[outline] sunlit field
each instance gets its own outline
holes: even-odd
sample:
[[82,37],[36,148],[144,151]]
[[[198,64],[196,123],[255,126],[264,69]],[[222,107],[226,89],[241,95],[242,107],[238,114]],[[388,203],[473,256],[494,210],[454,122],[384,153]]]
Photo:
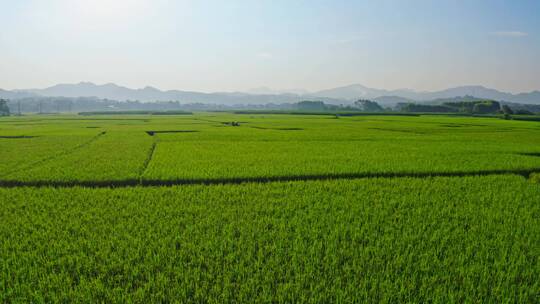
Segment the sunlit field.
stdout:
[[0,302],[230,302],[494,302],[538,302],[540,290],[540,122],[451,116],[369,116],[240,114],[211,112],[188,115],[36,115],[0,118],[0,262]]

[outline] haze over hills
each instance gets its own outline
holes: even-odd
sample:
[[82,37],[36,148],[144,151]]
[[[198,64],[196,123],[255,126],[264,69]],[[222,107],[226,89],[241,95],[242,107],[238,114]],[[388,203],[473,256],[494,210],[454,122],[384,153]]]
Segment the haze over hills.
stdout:
[[512,94],[480,86],[462,86],[434,92],[420,92],[408,89],[392,90],[376,89],[357,84],[314,92],[310,93],[304,90],[280,91],[264,88],[253,89],[246,92],[224,92],[206,93],[190,91],[170,90],[164,91],[149,86],[138,89],[133,89],[110,83],[99,85],[89,82],[81,82],[77,84],[60,84],[43,89],[30,89],[9,91],[0,89],[0,98],[17,99],[35,96],[54,97],[95,97],[103,99],[123,100],[136,100],[148,102],[155,101],[178,101],[185,103],[236,104],[256,104],[297,102],[306,99],[322,101],[333,104],[346,104],[358,99],[372,99],[386,105],[409,101],[425,101],[462,96],[467,96],[519,103],[540,104],[540,90],[527,93]]
[[[222,92],[208,93],[189,91],[171,90],[163,91],[153,87],[148,86],[140,89],[133,89],[110,83],[99,85],[89,82],[83,82],[76,84],[61,84],[43,89],[36,89],[22,90],[14,91],[20,94],[32,94],[36,96],[55,97],[95,97],[105,99],[110,99],[123,101],[128,100],[136,100],[145,102],[160,101],[179,101],[185,103],[198,103],[221,104],[233,105],[234,104],[255,104],[278,103],[297,102],[304,99],[301,95],[295,94],[252,94],[240,92]],[[335,104],[345,102],[342,100],[336,99],[329,97],[321,97],[322,101]]]
[[306,95],[310,93],[308,90],[302,89],[287,89],[283,90],[275,89],[267,87],[259,87],[257,88],[250,89],[245,92],[245,93],[258,95],[272,95],[289,94],[302,95]]
[[18,99],[36,96],[35,94],[29,92],[23,91],[11,91],[0,89],[0,98],[7,99]]
[[436,99],[449,98],[461,96],[474,96],[479,98],[494,99],[492,100],[526,103],[540,104],[540,91],[535,91],[527,93],[512,94],[480,86],[462,86],[434,92],[420,92],[408,89],[392,90],[386,90],[369,88],[359,84],[352,85],[315,92],[314,95],[328,97],[344,99],[366,98],[371,99],[391,99],[388,97],[403,98],[416,101],[427,101]]

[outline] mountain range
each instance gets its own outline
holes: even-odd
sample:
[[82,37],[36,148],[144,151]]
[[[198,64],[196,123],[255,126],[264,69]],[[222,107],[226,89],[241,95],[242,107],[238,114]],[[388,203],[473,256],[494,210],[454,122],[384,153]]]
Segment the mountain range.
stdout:
[[82,82],[77,84],[60,84],[43,89],[7,90],[0,89],[0,98],[17,99],[32,97],[95,97],[103,99],[124,100],[137,100],[146,102],[155,101],[179,101],[183,103],[196,103],[225,104],[229,105],[242,104],[290,103],[308,99],[322,101],[332,104],[346,104],[358,99],[372,99],[384,105],[390,105],[400,102],[413,101],[420,102],[462,96],[471,96],[502,101],[530,104],[540,104],[540,91],[534,91],[527,93],[512,94],[480,86],[462,86],[434,92],[416,91],[408,89],[392,90],[376,89],[357,84],[313,92],[308,92],[304,90],[280,91],[264,88],[253,89],[246,92],[224,92],[206,93],[190,91],[170,90],[165,91],[149,86],[139,89],[133,89],[110,83],[99,85],[89,82]]
[[522,103],[540,104],[540,91],[534,91],[527,93],[523,93],[515,94],[503,92],[481,86],[462,86],[434,92],[421,92],[408,89],[392,90],[386,90],[370,88],[357,84],[325,90],[314,93],[314,95],[328,97],[350,100],[360,98],[373,99],[383,103],[385,100],[390,101],[406,100],[421,101],[426,101],[465,96],[473,96],[479,98],[485,98],[500,101],[504,101]]

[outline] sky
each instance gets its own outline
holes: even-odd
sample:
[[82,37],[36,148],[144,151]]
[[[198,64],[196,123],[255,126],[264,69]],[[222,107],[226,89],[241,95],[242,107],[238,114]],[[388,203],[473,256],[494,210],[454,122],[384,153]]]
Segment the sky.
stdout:
[[540,90],[540,1],[460,0],[339,1],[253,0],[249,1],[128,0],[0,0],[0,89],[42,88],[60,83],[74,83],[89,81],[100,84],[113,83],[134,88],[152,86],[162,89],[175,89],[207,92],[226,91],[245,91],[253,88],[302,89],[313,91],[358,83],[370,87],[388,89],[438,90],[463,85],[481,85],[513,93]]

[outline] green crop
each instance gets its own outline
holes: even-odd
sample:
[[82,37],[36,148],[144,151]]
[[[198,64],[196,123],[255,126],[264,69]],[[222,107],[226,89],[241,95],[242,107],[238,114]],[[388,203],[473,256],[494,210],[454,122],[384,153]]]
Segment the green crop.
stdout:
[[9,175],[4,179],[19,181],[58,181],[65,182],[92,181],[137,180],[139,176],[152,143],[152,139],[147,136],[142,136],[138,133],[122,132],[109,132],[107,133],[100,133],[85,144],[85,146],[76,148],[49,160],[35,167]]
[[281,115],[248,111],[244,114],[218,113],[196,113],[192,115],[72,115],[7,117],[0,119],[0,302],[98,302],[103,303],[148,302],[235,303],[421,302],[538,303],[540,287],[540,124],[535,121],[520,121],[491,118],[439,116],[390,116]]
[[522,177],[501,175],[488,177],[375,179],[210,186],[187,186],[167,188],[83,189],[24,188],[1,190],[0,235],[3,241],[0,250],[2,263],[0,301],[45,302],[67,301],[102,302],[158,302],[178,300],[182,302],[379,302],[536,302],[540,288],[540,225],[538,221],[540,185],[525,182]]
[[[70,117],[54,117],[38,120],[21,132],[19,123],[12,120],[2,124],[8,134],[19,135],[42,134],[35,138],[15,139],[0,139],[0,144],[6,147],[0,155],[12,161],[3,163],[4,174],[0,174],[0,182],[46,184],[53,181],[59,184],[81,183],[85,184],[115,182],[119,184],[152,183],[178,183],[193,181],[270,180],[305,179],[343,177],[453,175],[500,173],[517,173],[525,175],[540,169],[539,147],[540,143],[540,129],[536,122],[508,121],[488,118],[381,116],[342,117],[338,119],[322,115],[313,116],[263,115],[200,114],[198,115],[162,117],[138,116],[128,119],[116,117],[75,119]],[[230,126],[229,122],[238,122],[238,127]]]

